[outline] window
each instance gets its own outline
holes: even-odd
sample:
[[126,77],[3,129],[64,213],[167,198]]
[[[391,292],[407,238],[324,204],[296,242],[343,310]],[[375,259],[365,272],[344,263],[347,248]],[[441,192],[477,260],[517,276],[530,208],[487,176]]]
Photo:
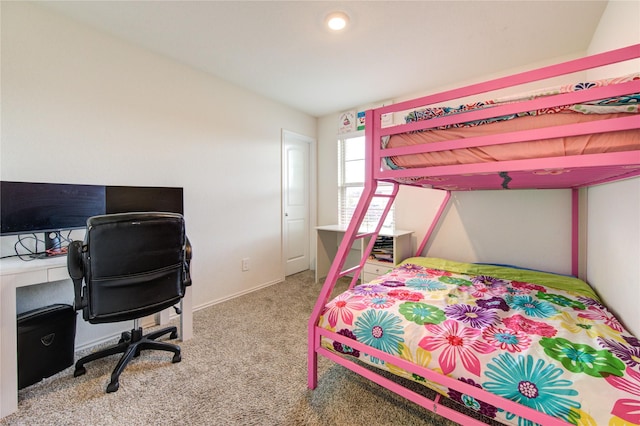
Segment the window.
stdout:
[[[364,187],[365,163],[365,136],[353,136],[338,140],[338,187],[339,224],[345,226],[349,223],[358,203]],[[383,212],[389,199],[385,198],[375,197],[372,202],[362,224],[363,229],[374,228]],[[394,230],[394,216],[393,205],[383,224],[383,230]],[[379,183],[377,193],[391,194],[393,186],[386,183]]]

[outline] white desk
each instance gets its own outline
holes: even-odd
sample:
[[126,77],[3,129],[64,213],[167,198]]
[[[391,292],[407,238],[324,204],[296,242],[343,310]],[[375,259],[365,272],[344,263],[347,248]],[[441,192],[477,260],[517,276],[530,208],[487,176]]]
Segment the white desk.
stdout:
[[[323,278],[325,278],[336,255],[337,251],[346,231],[346,226],[334,225],[316,226],[317,235],[316,246],[316,260],[315,281],[318,282]],[[383,274],[394,265],[411,256],[413,248],[412,237],[413,231],[400,230],[396,230],[390,231],[380,231],[379,237],[393,237],[393,254],[392,261],[387,263],[368,260],[360,276],[361,282],[367,282],[376,277]],[[365,238],[354,242],[352,249],[354,252],[347,261],[343,269],[347,269],[352,266],[356,266],[360,262],[362,254],[369,242],[369,238]]]
[[[17,327],[16,304],[16,288],[44,283],[70,279],[67,270],[67,256],[61,256],[52,258],[40,259],[26,262],[16,258],[1,259],[0,264],[0,376],[0,418],[8,415],[17,410],[18,401],[17,394],[18,387],[17,376]],[[184,341],[190,339],[193,335],[191,290],[188,286],[186,293],[181,302],[181,309],[179,333],[179,338]],[[160,324],[166,324],[169,320],[170,309],[167,309],[160,314],[159,319]]]

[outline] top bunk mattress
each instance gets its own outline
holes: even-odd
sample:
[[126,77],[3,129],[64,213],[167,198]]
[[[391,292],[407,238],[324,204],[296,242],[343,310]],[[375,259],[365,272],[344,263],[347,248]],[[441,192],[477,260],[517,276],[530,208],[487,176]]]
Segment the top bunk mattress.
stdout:
[[[440,166],[535,158],[640,150],[640,133],[636,129],[622,131],[561,137],[513,143],[447,150],[401,156],[388,157],[386,165],[391,169]],[[446,129],[437,129],[421,132],[393,135],[386,146],[391,148],[498,134],[523,130],[539,129],[554,126],[590,122],[627,116],[625,113],[609,114],[585,114],[570,112],[520,117],[516,120],[499,121],[480,126],[458,127]]]
[[[406,123],[425,122],[424,130],[415,131],[384,136],[381,141],[382,170],[393,170],[484,163],[500,161],[521,160],[631,151],[640,158],[640,93],[618,95],[577,104],[553,106],[492,117],[443,125],[436,124],[432,126],[429,122],[442,123],[444,117],[449,124],[458,115],[476,111],[487,111],[493,108],[563,94],[640,81],[640,73],[622,77],[584,82],[549,88],[521,95],[450,107],[430,107],[412,111],[405,118]],[[590,130],[580,132],[584,134],[549,137],[549,129],[586,123]],[[418,153],[385,156],[385,149],[408,147],[435,143],[432,147]],[[600,125],[604,122],[617,119],[632,120],[631,129],[606,132]],[[533,137],[527,135],[526,140],[510,143],[502,142],[502,136],[533,130]],[[454,149],[436,147],[437,142],[453,141]],[[456,145],[467,145],[468,140],[478,141],[478,146],[455,148]]]

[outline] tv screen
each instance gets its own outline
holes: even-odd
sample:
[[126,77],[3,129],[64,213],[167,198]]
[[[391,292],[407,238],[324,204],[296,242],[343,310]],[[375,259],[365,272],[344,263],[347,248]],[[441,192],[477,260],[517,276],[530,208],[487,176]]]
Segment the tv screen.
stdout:
[[179,187],[150,187],[128,186],[106,186],[106,214],[133,212],[142,212],[149,211],[166,212],[183,214],[183,189]]
[[1,235],[7,235],[65,230],[85,228],[87,218],[96,215],[105,214],[106,209],[105,200],[105,186],[86,185],[3,181],[0,184]]

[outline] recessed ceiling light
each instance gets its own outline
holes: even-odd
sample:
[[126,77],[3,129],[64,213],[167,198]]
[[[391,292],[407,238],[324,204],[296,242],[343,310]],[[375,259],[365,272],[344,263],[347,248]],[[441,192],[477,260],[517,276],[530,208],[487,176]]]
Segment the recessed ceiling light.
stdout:
[[343,12],[333,12],[328,15],[326,19],[326,23],[329,28],[334,31],[338,31],[342,30],[346,27],[349,22],[349,18],[347,14]]

